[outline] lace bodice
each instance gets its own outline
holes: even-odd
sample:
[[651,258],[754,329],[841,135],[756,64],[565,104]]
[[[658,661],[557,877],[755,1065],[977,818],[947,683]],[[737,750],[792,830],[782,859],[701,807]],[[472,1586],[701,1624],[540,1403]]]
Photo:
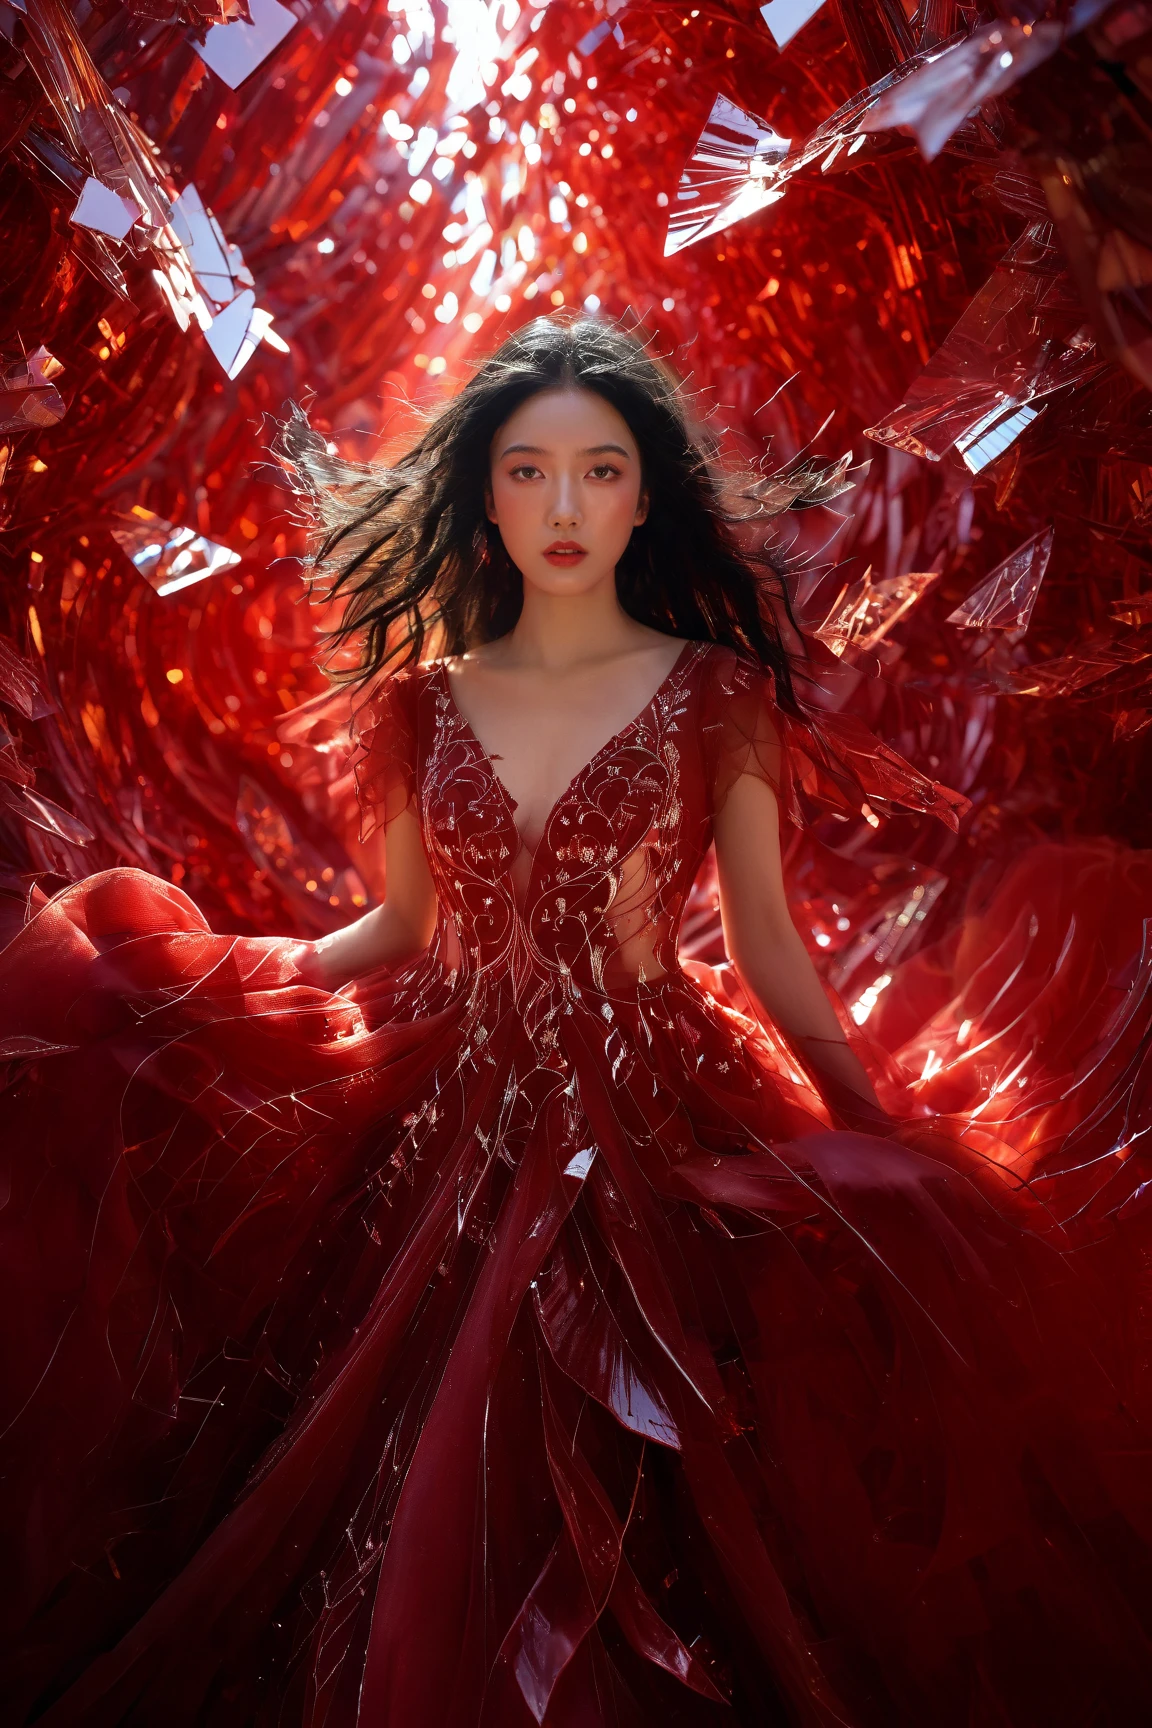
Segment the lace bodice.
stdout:
[[584,765],[551,809],[527,874],[512,867],[523,846],[512,803],[487,753],[454,701],[446,667],[438,661],[388,679],[360,713],[358,786],[368,828],[416,807],[439,901],[438,958],[461,977],[497,967],[522,987],[530,978],[569,977],[582,989],[608,994],[654,982],[675,969],[678,927],[685,901],[711,839],[712,819],[735,779],[749,771],[773,785],[787,815],[801,820],[805,801],[859,809],[865,790],[874,803],[896,801],[927,809],[945,805],[939,790],[850,721],[802,722],[776,706],[770,675],[725,646],[689,641],[649,703]]

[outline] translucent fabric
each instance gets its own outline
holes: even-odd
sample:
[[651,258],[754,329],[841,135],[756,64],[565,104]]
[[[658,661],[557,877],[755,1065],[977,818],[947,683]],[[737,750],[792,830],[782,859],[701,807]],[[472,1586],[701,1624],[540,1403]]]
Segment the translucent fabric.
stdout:
[[[12,1190],[1,1216],[2,1334],[5,1693],[12,1722],[337,1728],[594,1728],[600,1724],[836,1723],[862,1728],[1132,1724],[1152,1705],[1146,1277],[1149,1223],[1136,1156],[1099,1154],[1108,1209],[1091,1212],[1083,1171],[1046,1156],[1042,1197],[1013,1174],[1010,1142],[892,1121],[816,1088],[781,1036],[742,1015],[719,970],[679,958],[680,915],[710,840],[715,802],[741,771],[771,780],[787,809],[899,799],[950,816],[956,801],[853,726],[784,716],[761,674],[723,650],[689,644],[652,702],[579,773],[550,813],[524,888],[512,886],[519,839],[508,797],[436,665],[396,678],[361,719],[361,787],[390,812],[415,801],[441,910],[429,951],[333,995],[301,985],[286,941],[215,936],[181,891],[130,869],[91,878],[44,905],[0,957],[0,1051],[12,1065],[0,1119]],[[963,1008],[1009,1036],[994,1007],[1011,989],[1025,1037],[1030,985],[1053,1051],[1075,1053],[1076,927],[1064,999],[1042,986],[1053,939],[978,944]],[[1138,871],[1115,878],[1131,900],[1147,891]]]

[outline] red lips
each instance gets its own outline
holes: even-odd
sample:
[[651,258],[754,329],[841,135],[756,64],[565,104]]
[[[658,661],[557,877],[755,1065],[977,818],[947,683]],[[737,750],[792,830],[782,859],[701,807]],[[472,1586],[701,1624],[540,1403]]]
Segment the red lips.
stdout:
[[549,562],[560,567],[572,566],[587,555],[585,548],[575,541],[556,541],[543,551],[543,556]]

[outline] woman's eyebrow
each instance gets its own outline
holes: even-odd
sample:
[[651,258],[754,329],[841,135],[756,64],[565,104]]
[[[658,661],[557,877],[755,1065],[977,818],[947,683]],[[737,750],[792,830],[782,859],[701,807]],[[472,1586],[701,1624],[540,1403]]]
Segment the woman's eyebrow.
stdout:
[[[595,454],[613,453],[630,460],[628,451],[622,446],[612,443],[605,443],[583,449],[578,453],[582,456],[589,456]],[[527,454],[544,455],[549,453],[545,447],[522,444],[513,444],[504,448],[501,454],[501,459],[513,454]]]

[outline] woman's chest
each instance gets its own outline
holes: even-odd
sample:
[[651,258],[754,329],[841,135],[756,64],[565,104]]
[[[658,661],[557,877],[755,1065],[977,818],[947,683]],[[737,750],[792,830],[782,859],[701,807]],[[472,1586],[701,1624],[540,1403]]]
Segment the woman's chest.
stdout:
[[442,898],[474,902],[476,889],[495,890],[543,934],[573,917],[585,928],[644,898],[650,905],[685,875],[693,875],[707,841],[710,820],[691,690],[687,684],[672,686],[575,773],[565,790],[540,817],[534,846],[517,826],[517,809],[491,761],[445,690],[428,690],[418,733],[417,789],[425,844]]

